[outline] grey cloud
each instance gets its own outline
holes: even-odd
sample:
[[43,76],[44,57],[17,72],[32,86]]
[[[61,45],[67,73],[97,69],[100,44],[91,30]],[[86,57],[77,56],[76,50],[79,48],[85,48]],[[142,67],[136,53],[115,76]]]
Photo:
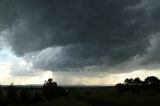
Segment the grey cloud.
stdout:
[[12,0],[0,0],[0,31],[2,31],[10,27],[12,27],[10,26],[14,23],[16,23],[17,17],[17,13],[16,8],[14,4],[14,1]]
[[[55,70],[81,69],[86,67],[99,66],[113,67],[119,64],[124,63],[128,61],[132,61],[135,56],[143,56],[147,54],[147,49],[151,46],[150,42],[151,34],[157,33],[159,29],[159,15],[157,15],[158,10],[160,10],[158,6],[160,2],[156,0],[153,2],[148,0],[145,2],[142,0],[104,0],[102,1],[92,0],[36,0],[17,0],[16,7],[19,18],[19,23],[13,25],[7,38],[8,41],[16,55],[21,56],[25,56],[30,59],[28,60],[33,62],[35,68]],[[55,48],[60,46],[61,50],[55,56],[54,52],[56,52],[51,48]],[[36,55],[36,58],[32,59],[32,55]],[[29,52],[30,54],[29,58],[26,56]]]
[[[131,40],[133,36],[129,34],[133,32],[138,28],[137,23],[133,26],[129,27],[125,24],[125,20],[131,17],[128,13],[130,12],[125,13],[123,10],[126,6],[131,5],[136,3],[137,1],[127,2],[126,0],[122,2],[118,0],[117,2],[109,0],[106,0],[102,2],[92,1],[84,1],[86,0],[78,1],[69,1],[65,2],[59,1],[46,1],[42,0],[38,2],[31,2],[31,0],[20,3],[19,12],[21,16],[20,23],[15,25],[12,30],[12,37],[9,36],[9,41],[15,51],[16,55],[22,55],[27,52],[30,52],[43,49],[49,46],[67,46],[65,45],[93,42],[103,43],[110,42],[123,39],[124,41],[127,35]],[[145,16],[134,13],[132,17],[138,17],[143,19]],[[142,22],[146,22],[145,18]],[[136,34],[134,38],[138,38]],[[20,46],[19,42],[23,42]]]
[[160,33],[156,33],[158,34],[152,35],[152,38],[150,42],[151,44],[150,48],[148,48],[148,52],[143,58],[142,65],[144,65],[147,69],[151,69],[158,68],[159,67],[160,59],[160,54],[159,56],[160,52]]

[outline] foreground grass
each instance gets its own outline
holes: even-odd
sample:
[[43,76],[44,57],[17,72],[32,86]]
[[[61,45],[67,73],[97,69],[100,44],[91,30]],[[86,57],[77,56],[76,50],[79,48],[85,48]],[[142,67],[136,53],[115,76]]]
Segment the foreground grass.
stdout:
[[124,103],[135,106],[160,106],[160,96],[146,96],[140,95],[142,96],[119,96],[105,97],[99,99],[106,101],[110,101],[115,102]]
[[45,103],[40,103],[32,105],[33,106],[91,106],[89,104],[85,103],[85,102],[78,99],[74,97],[70,96],[65,96],[67,97],[62,97],[51,101],[43,102]]
[[[125,104],[133,106],[160,106],[160,94],[154,95],[147,95],[145,92],[140,94],[141,95],[137,95],[129,94],[131,95],[125,94],[121,95],[117,94],[113,88],[87,88],[83,89],[79,88],[77,88],[73,90],[72,89],[73,93],[70,93],[70,95],[64,97],[58,98],[54,100],[50,101],[47,101],[43,103],[40,103],[32,105],[33,106],[67,106],[89,106],[94,103],[94,101],[105,102],[110,102],[114,103]],[[78,97],[86,98],[86,100],[85,99],[77,98]],[[86,101],[87,99],[89,101]]]
[[[160,96],[159,94],[155,95],[146,95],[146,93],[141,93],[140,95],[136,95],[130,94],[131,95],[126,94],[122,95],[117,94],[114,89],[110,88],[108,89],[89,89],[91,90],[87,89],[78,89],[74,91],[75,95],[85,98],[89,99],[93,101],[100,100],[98,101],[103,101],[116,103],[120,103],[136,106],[160,106]],[[87,93],[88,92],[90,93]]]

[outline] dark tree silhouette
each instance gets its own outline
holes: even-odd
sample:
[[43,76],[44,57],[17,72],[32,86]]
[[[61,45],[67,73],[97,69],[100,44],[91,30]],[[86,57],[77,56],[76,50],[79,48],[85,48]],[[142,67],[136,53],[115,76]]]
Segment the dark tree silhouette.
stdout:
[[130,78],[131,79],[126,78],[124,81],[125,88],[128,93],[128,94],[133,93],[135,92],[134,81],[134,79]]
[[115,89],[117,93],[118,92],[121,96],[122,93],[126,91],[126,88],[124,84],[119,83],[115,85]]
[[160,92],[160,81],[157,77],[153,76],[149,76],[151,77],[147,77],[144,81],[139,80],[141,79],[139,78],[138,77],[134,79],[130,78],[130,79],[127,78],[125,79],[123,84],[119,83],[115,85],[115,88],[117,92],[121,93],[122,91],[125,92],[126,92],[127,90],[128,94],[133,93],[131,94],[136,93],[139,95],[139,93],[141,90],[145,90],[149,91],[150,95],[151,94],[155,92]]
[[124,82],[125,85],[133,85],[134,83],[134,81],[131,77],[130,79],[126,78]]
[[160,92],[160,81],[157,77],[153,76],[149,76],[151,77],[147,77],[145,80],[145,86],[149,91],[150,93],[155,92]]
[[143,85],[143,81],[141,81],[139,77],[138,77],[134,79],[134,84],[138,86],[142,86]]
[[160,81],[157,77],[153,76],[149,76],[151,77],[147,77],[145,80],[145,84],[149,85],[158,84],[159,84]]
[[142,82],[144,81],[140,81],[142,80],[138,77],[134,79],[134,90],[139,96],[139,93],[142,88],[144,83]]
[[54,80],[50,78],[46,81],[45,82],[43,86],[43,93],[47,98],[51,98],[55,96],[58,96],[56,95],[54,90],[55,90],[56,87],[57,89],[57,83],[52,81]]
[[46,81],[45,82],[43,86],[43,94],[49,99],[64,95],[65,94],[65,90],[63,88],[59,87],[58,87],[57,83],[53,81],[54,80],[50,78]]

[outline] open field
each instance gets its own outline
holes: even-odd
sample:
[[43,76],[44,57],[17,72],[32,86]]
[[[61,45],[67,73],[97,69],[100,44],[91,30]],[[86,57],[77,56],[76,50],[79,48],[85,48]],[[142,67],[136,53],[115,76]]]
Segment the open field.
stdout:
[[140,95],[136,95],[124,94],[120,95],[115,92],[114,87],[76,87],[74,88],[66,88],[71,91],[70,92],[67,96],[62,97],[49,101],[42,103],[35,104],[32,106],[54,106],[52,105],[59,106],[95,106],[160,106],[160,95],[158,94],[149,95],[145,93],[144,92],[139,94]]
[[66,97],[62,97],[51,101],[47,101],[43,103],[34,104],[31,106],[92,106],[90,104],[82,100],[78,99],[75,97],[68,96]]
[[90,88],[84,89],[75,89],[75,95],[79,96],[79,97],[87,99],[85,100],[93,101],[106,102],[117,103],[136,106],[160,106],[160,95],[158,94],[154,94],[150,95],[145,92],[140,93],[139,95],[135,94],[136,95],[130,94],[123,94],[121,95],[116,93],[114,89],[114,87],[103,87],[105,88],[101,87],[103,88],[92,88],[88,89]]
[[14,104],[15,106],[19,105],[23,105],[40,106],[85,106],[160,106],[160,93],[148,93],[150,92],[144,90],[138,93],[124,92],[120,94],[121,93],[116,92],[115,87],[113,86],[78,86],[66,87],[62,87],[60,88],[64,88],[65,92],[66,92],[65,95],[58,96],[53,98],[48,98],[43,94],[43,90],[42,86],[34,87],[28,87],[24,86],[24,87],[15,86],[11,88],[9,87],[1,87],[1,95],[3,94],[4,96],[0,96],[1,102],[1,104]]

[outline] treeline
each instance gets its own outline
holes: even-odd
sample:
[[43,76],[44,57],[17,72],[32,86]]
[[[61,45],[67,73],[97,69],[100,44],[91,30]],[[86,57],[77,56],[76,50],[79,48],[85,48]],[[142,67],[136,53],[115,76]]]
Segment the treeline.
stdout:
[[124,83],[119,83],[115,85],[115,90],[120,94],[127,94],[125,93],[130,94],[138,94],[139,96],[140,92],[144,92],[148,94],[160,93],[160,81],[157,77],[153,76],[148,76],[150,77],[145,78],[145,80],[143,81],[139,78],[138,77],[134,79],[132,78],[128,79],[127,77],[124,81]]
[[36,103],[38,103],[50,100],[52,99],[52,100],[61,96],[65,96],[66,94],[65,89],[61,87],[58,86],[56,82],[55,83],[52,79],[48,79],[44,84],[42,88],[26,87],[27,88],[23,87],[18,87],[13,85],[13,83],[9,86],[6,87],[0,86],[0,105],[5,106],[15,106],[20,105],[25,106],[26,104],[26,106]]
[[65,96],[66,93],[67,95],[67,93],[64,88],[58,86],[56,82],[55,83],[52,79],[48,79],[48,81],[45,81],[44,85],[43,86],[43,95],[48,99],[56,98],[61,96]]

